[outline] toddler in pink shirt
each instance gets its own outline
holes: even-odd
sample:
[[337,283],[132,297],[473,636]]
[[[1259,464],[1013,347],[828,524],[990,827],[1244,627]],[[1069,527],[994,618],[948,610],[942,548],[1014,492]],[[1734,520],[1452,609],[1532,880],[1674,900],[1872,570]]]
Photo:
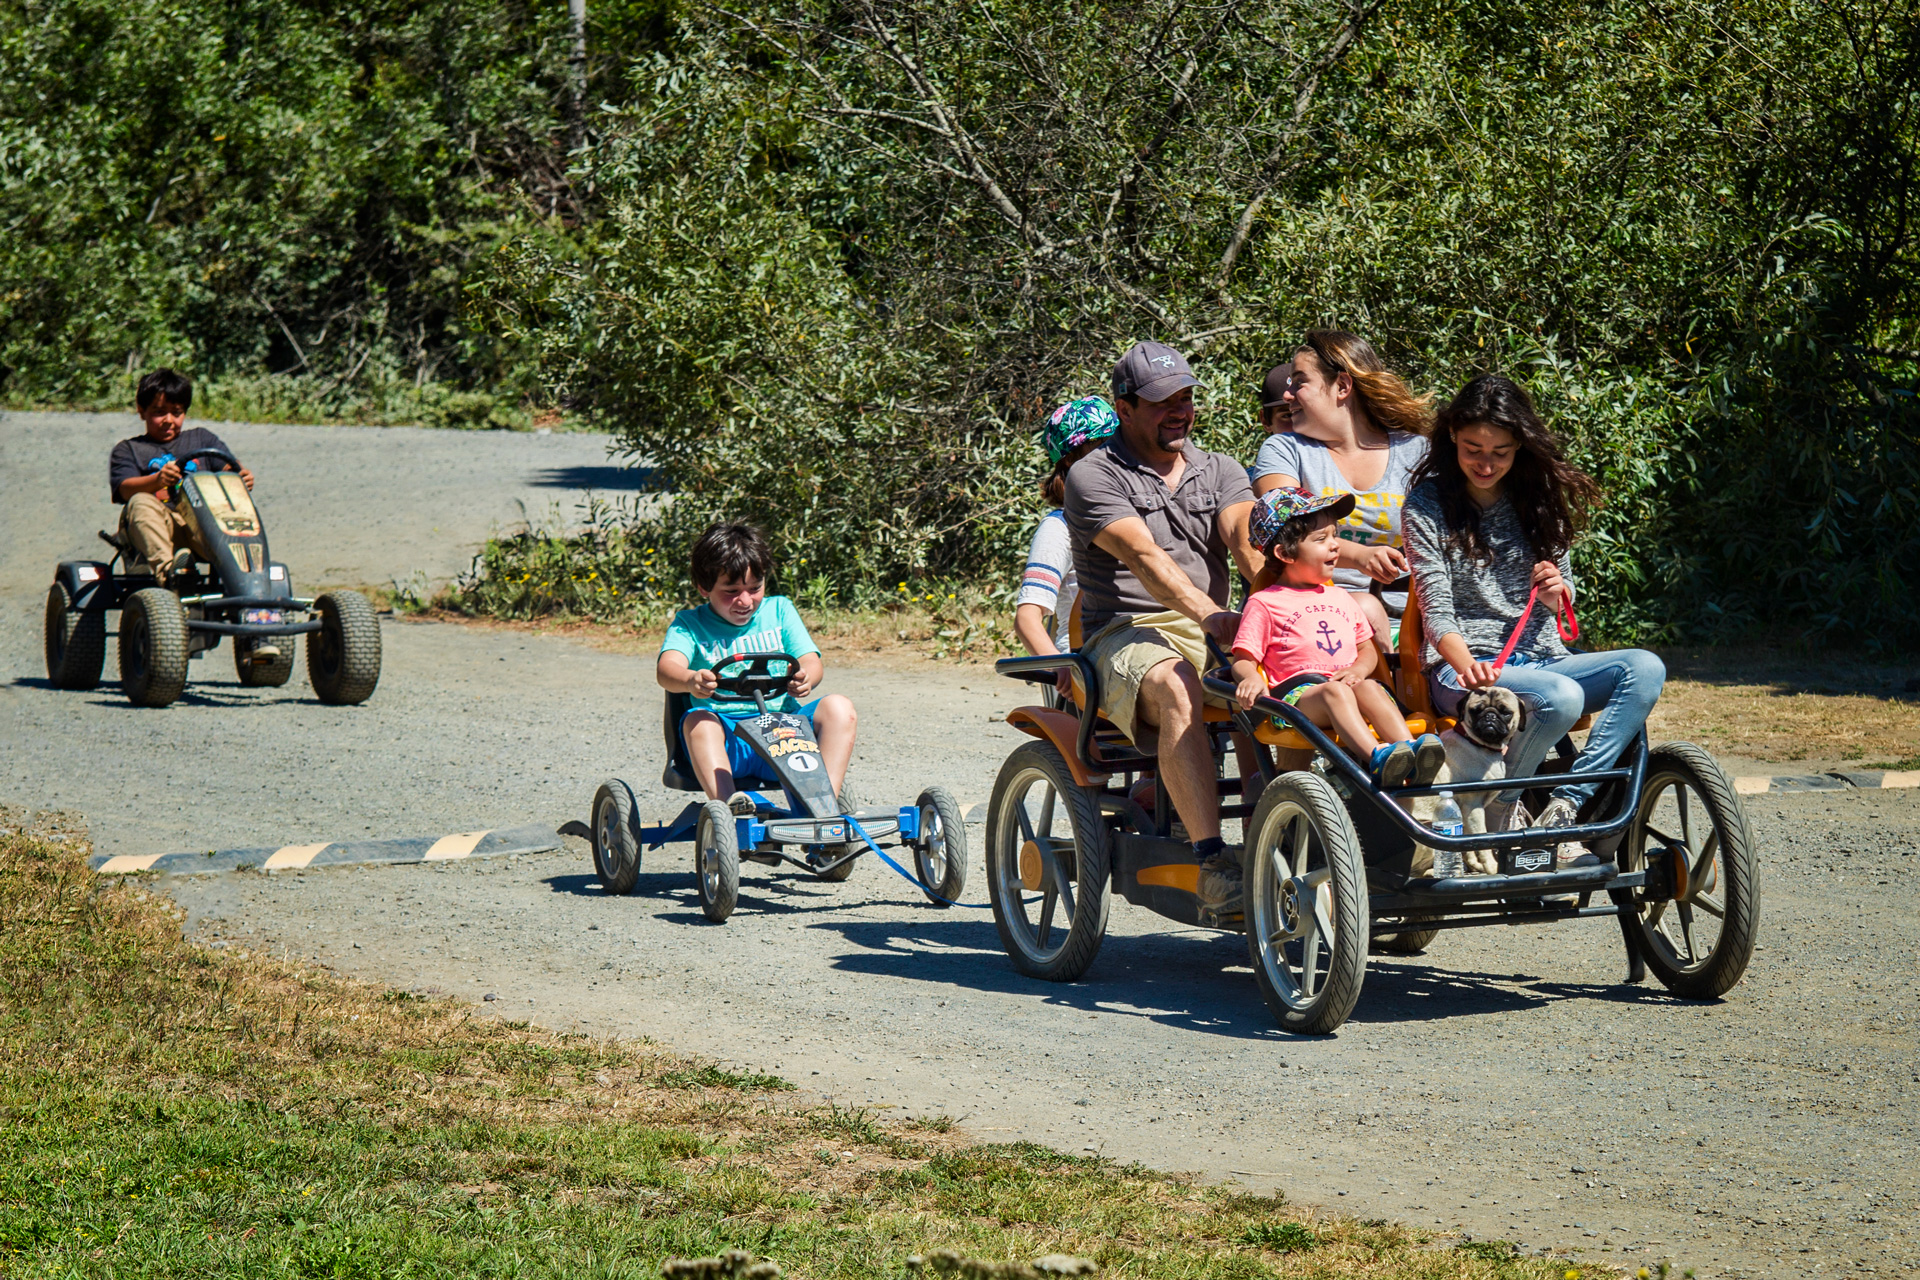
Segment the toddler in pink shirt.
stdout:
[[1446,759],[1439,736],[1427,733],[1415,740],[1389,690],[1368,677],[1377,661],[1372,628],[1347,591],[1329,582],[1338,549],[1337,522],[1354,508],[1352,494],[1320,497],[1298,488],[1280,488],[1256,500],[1250,518],[1251,541],[1271,558],[1277,574],[1274,584],[1248,597],[1232,650],[1237,699],[1245,709],[1270,690],[1303,675],[1324,675],[1325,681],[1302,682],[1282,691],[1280,699],[1299,709],[1318,727],[1338,729],[1345,748],[1364,760],[1380,786],[1429,785]]

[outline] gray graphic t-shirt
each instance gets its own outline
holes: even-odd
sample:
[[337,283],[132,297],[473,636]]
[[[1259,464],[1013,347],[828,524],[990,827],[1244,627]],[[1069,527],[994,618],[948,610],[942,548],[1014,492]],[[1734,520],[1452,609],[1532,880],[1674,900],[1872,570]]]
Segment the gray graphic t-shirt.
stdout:
[[[1294,476],[1302,486],[1317,495],[1355,494],[1355,510],[1341,521],[1338,532],[1341,538],[1366,545],[1403,546],[1401,512],[1412,472],[1427,455],[1429,440],[1411,432],[1389,432],[1388,464],[1376,487],[1364,491],[1354,488],[1339,469],[1325,443],[1287,432],[1269,436],[1259,450],[1252,472],[1254,480],[1271,475]],[[1334,582],[1349,590],[1366,591],[1373,581],[1362,571],[1341,567],[1333,571]]]

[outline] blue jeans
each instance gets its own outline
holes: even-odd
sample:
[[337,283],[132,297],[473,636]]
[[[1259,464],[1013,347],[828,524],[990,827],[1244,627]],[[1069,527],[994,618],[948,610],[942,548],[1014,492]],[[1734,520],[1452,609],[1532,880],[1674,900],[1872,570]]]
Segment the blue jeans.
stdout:
[[[1572,765],[1572,774],[1610,769],[1641,731],[1664,686],[1666,671],[1659,656],[1644,650],[1626,649],[1576,654],[1551,662],[1516,653],[1501,673],[1498,685],[1512,690],[1524,704],[1527,724],[1507,750],[1507,777],[1533,776],[1552,748],[1585,713],[1596,715],[1586,745]],[[1467,694],[1452,667],[1442,660],[1426,673],[1434,708],[1442,715],[1455,719]],[[1581,805],[1597,791],[1598,783],[1556,786],[1551,795]],[[1520,797],[1517,790],[1498,797],[1508,803]]]

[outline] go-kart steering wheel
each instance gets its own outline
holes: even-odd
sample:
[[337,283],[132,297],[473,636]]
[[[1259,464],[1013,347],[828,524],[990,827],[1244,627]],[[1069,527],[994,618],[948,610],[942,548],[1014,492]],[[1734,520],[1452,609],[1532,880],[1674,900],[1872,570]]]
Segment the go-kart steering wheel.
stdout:
[[[766,654],[735,654],[721,659],[710,668],[717,678],[714,694],[750,700],[757,694],[767,696],[786,692],[788,683],[799,671],[798,659],[783,653]],[[770,668],[777,663],[786,665],[782,674],[775,675]],[[737,668],[744,668],[731,674],[724,674]]]
[[216,447],[206,447],[195,450],[183,457],[176,458],[175,461],[184,474],[188,464],[204,458],[218,459],[228,464],[233,470],[237,471],[241,468],[236,458],[224,449]]

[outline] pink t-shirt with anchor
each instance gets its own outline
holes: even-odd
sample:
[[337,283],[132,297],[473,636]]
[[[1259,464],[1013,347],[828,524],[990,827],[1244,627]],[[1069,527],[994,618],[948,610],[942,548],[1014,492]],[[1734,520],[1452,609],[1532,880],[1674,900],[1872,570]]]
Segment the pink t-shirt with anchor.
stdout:
[[1332,674],[1356,663],[1361,647],[1373,637],[1372,628],[1345,588],[1329,585],[1306,589],[1277,583],[1248,597],[1233,646],[1234,654],[1259,662],[1271,685],[1304,673]]

